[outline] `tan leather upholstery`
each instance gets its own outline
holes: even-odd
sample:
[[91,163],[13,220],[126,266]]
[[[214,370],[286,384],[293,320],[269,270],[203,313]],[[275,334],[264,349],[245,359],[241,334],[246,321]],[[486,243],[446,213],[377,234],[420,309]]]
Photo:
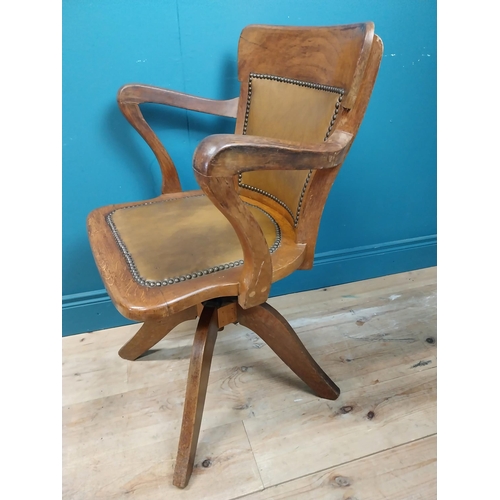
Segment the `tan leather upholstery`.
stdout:
[[[243,257],[241,246],[234,230],[229,222],[210,201],[205,195],[196,195],[186,197],[163,200],[115,210],[107,216],[108,222],[133,273],[136,272],[136,280],[164,284],[184,281],[196,275],[213,273],[224,268],[239,266]],[[280,243],[280,230],[276,222],[260,208],[250,206],[250,210],[258,222],[271,249]]]
[[[246,124],[243,132],[247,134],[307,143],[318,143],[324,141],[340,104],[342,90],[324,86],[318,88],[302,86],[296,81],[279,81],[251,74],[251,93],[248,101],[249,105]],[[276,197],[281,205],[285,207],[295,221],[298,216],[299,202],[309,175],[308,171],[295,170],[287,172],[264,171],[244,173],[240,178],[240,187],[255,190],[259,189]]]

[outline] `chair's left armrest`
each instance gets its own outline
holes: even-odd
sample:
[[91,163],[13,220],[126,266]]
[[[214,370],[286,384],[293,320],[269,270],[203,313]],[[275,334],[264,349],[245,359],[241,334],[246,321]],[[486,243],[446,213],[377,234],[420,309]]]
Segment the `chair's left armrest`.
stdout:
[[162,174],[162,193],[169,193],[181,191],[180,181],[174,163],[159,139],[145,120],[140,109],[139,105],[145,103],[151,103],[171,106],[216,115],[236,118],[239,98],[228,100],[213,100],[186,94],[163,88],[142,84],[127,84],[118,91],[117,99],[119,107],[125,117],[152,149],[159,163]]
[[119,90],[117,98],[119,105],[123,106],[135,104],[152,103],[166,105],[216,115],[236,118],[239,98],[238,97],[228,100],[214,100],[183,93],[164,88],[142,84],[126,84]]
[[343,131],[335,131],[327,141],[319,144],[303,144],[254,136],[240,135],[212,135],[203,140],[195,151],[193,165],[196,178],[204,192],[227,218],[235,230],[241,243],[244,255],[244,262],[238,300],[241,306],[246,309],[265,302],[269,294],[272,278],[272,263],[266,240],[258,223],[238,195],[234,176],[246,171],[265,170],[303,170],[333,168],[341,164],[351,144],[353,135]]

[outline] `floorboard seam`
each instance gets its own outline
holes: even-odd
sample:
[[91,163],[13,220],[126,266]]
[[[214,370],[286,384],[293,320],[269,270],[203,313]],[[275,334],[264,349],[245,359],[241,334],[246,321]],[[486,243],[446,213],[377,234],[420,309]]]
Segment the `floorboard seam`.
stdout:
[[[265,488],[263,480],[260,471],[259,466],[256,459],[251,442],[245,425],[244,420],[241,420],[245,433],[248,442],[252,453],[252,456],[256,466],[258,474],[259,474],[259,478],[261,482],[262,489],[257,491],[263,491]],[[237,498],[241,498],[239,497],[235,497],[235,498],[230,500],[234,500]]]
[[[437,436],[437,433],[433,433],[414,440],[403,443],[389,448],[383,449],[373,453],[361,456],[357,458],[318,470],[301,476],[297,476],[291,479],[275,484],[267,486],[268,487],[264,486],[264,490],[274,488],[284,484],[288,483],[329,470],[357,462],[363,459],[367,458],[392,450],[405,446],[412,443],[415,443],[434,436]],[[229,499],[227,500],[237,500],[242,499],[255,493],[251,493]],[[260,476],[260,470],[259,473]]]

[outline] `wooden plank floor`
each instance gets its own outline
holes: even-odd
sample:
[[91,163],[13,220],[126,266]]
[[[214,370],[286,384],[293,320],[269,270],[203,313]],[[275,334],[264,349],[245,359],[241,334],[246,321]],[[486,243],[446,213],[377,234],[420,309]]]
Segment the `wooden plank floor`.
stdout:
[[194,471],[189,486],[182,491],[171,485],[181,420],[186,379],[195,320],[179,326],[147,355],[133,363],[120,359],[117,352],[139,327],[135,325],[63,338],[63,498],[70,500],[105,499],[250,499],[429,500],[436,497],[436,268],[431,268],[271,299],[270,303],[287,318],[315,359],[343,391],[337,402],[317,399],[253,332],[234,324],[218,334]]

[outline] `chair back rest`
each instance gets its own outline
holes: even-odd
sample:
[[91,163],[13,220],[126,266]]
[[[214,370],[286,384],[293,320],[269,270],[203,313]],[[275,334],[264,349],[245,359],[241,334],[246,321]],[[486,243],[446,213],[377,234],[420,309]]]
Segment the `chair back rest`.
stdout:
[[[320,143],[327,140],[340,122],[344,122],[342,129],[355,134],[364,113],[352,113],[355,121],[344,119],[354,107],[365,108],[373,82],[366,97],[359,102],[358,96],[363,89],[374,36],[374,25],[370,22],[350,25],[329,27],[287,27],[252,25],[245,28],[241,33],[238,52],[238,77],[241,84],[240,103],[235,133],[254,135],[307,143]],[[250,172],[240,175],[238,181],[241,194],[273,206],[287,217],[293,226],[298,229],[304,216],[309,191],[317,172],[300,170]],[[323,206],[328,192],[323,199],[315,201]]]

